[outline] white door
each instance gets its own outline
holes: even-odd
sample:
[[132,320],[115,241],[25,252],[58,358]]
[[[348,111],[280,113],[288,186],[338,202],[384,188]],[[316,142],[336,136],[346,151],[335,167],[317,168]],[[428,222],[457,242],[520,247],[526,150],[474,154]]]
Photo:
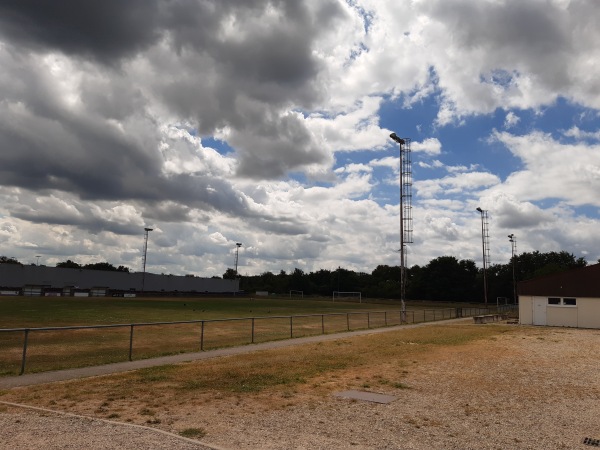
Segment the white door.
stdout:
[[546,313],[547,307],[547,298],[543,297],[533,297],[533,325],[546,325],[547,323]]

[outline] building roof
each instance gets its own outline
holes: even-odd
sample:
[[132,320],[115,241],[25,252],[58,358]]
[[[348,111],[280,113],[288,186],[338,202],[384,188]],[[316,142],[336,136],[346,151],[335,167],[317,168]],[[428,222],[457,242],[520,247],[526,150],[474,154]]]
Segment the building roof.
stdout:
[[22,288],[26,286],[42,286],[48,288],[57,288],[74,287],[83,289],[104,288],[118,290],[182,292],[218,293],[233,292],[239,291],[239,279],[233,280],[214,278],[206,278],[156,274],[139,272],[131,273],[127,272],[66,268],[0,263],[0,288]]
[[518,283],[518,295],[525,295],[555,297],[585,297],[600,298],[600,264],[597,264],[569,270],[539,277]]

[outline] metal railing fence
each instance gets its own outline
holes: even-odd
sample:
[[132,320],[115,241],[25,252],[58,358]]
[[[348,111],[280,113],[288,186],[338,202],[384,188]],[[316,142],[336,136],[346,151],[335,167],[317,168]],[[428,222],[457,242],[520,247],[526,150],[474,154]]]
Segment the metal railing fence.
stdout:
[[[404,314],[399,310],[385,311],[368,311],[337,313],[231,318],[183,321],[79,326],[0,329],[0,375],[11,375],[20,358],[19,376],[24,374],[28,363],[38,363],[34,371],[43,371],[103,364],[133,359],[135,347],[137,360],[168,354],[197,351],[315,335],[407,324],[411,324],[487,314],[494,311],[501,312],[499,308],[446,308],[440,309],[407,310]],[[31,356],[32,347],[38,350]],[[22,335],[22,341],[20,345],[18,335]],[[33,336],[39,341],[31,343]],[[154,332],[143,332],[153,328]],[[117,334],[106,334],[119,330]]]

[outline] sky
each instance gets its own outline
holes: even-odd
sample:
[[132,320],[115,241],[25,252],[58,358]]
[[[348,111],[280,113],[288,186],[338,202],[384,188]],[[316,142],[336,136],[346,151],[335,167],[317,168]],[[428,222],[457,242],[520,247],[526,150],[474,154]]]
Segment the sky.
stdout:
[[399,146],[388,137],[392,132],[411,141],[413,242],[407,245],[408,265],[424,265],[440,255],[472,260],[482,266],[481,218],[478,207],[488,212],[490,264],[508,264],[512,249],[508,234],[516,235],[517,253],[566,251],[595,264],[600,256],[600,13],[595,0],[165,0],[53,1],[3,0],[0,9],[0,255],[50,266],[68,259],[84,264],[104,261],[142,271],[144,228],[149,227],[146,271],[179,275],[220,276],[235,263],[236,243],[240,242],[238,270],[241,275],[342,268],[369,273],[380,264],[399,265]]

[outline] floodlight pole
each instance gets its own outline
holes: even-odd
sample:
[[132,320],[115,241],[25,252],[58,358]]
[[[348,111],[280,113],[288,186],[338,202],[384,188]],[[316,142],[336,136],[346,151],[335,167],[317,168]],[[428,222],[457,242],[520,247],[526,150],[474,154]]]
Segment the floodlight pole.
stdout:
[[410,208],[410,205],[404,205],[405,198],[410,198],[410,194],[406,190],[405,184],[410,185],[410,172],[408,169],[410,166],[410,160],[405,160],[405,153],[410,151],[406,146],[408,139],[403,139],[397,136],[395,132],[389,135],[392,140],[399,144],[399,159],[400,169],[399,174],[400,214],[400,256],[401,260],[400,271],[400,294],[402,322],[406,321],[406,306],[405,302],[406,296],[406,263],[405,242],[411,242],[411,239],[405,239],[405,232],[411,232],[405,229],[405,220],[410,220],[410,217],[404,217],[404,211],[406,207]]
[[[239,279],[238,274],[238,268],[239,254],[239,250],[242,245],[243,244],[239,242],[237,243],[236,244],[235,263],[235,280],[237,280]],[[239,283],[238,285],[238,291],[239,289]]]
[[516,263],[517,243],[517,239],[514,234],[510,234],[508,237],[511,244],[511,253],[512,267],[513,289],[513,303],[517,305],[517,299],[516,278],[516,268],[515,270]]
[[236,247],[235,264],[235,273],[236,279],[238,276],[238,268],[239,254],[239,250],[242,245],[242,243],[236,243]]
[[484,292],[484,302],[487,307],[488,301],[487,275],[487,268],[488,252],[486,249],[486,236],[487,238],[486,232],[487,228],[486,227],[487,211],[477,206],[476,210],[480,213],[481,217],[482,237],[483,264],[483,270]]
[[41,256],[40,255],[36,255],[37,260],[37,264],[35,265],[39,266],[39,260]]
[[141,290],[142,294],[144,293],[146,269],[147,253],[148,240],[149,232],[154,230],[151,228],[145,227],[147,228],[144,228],[145,231],[144,238],[143,263],[143,267],[142,282]]

